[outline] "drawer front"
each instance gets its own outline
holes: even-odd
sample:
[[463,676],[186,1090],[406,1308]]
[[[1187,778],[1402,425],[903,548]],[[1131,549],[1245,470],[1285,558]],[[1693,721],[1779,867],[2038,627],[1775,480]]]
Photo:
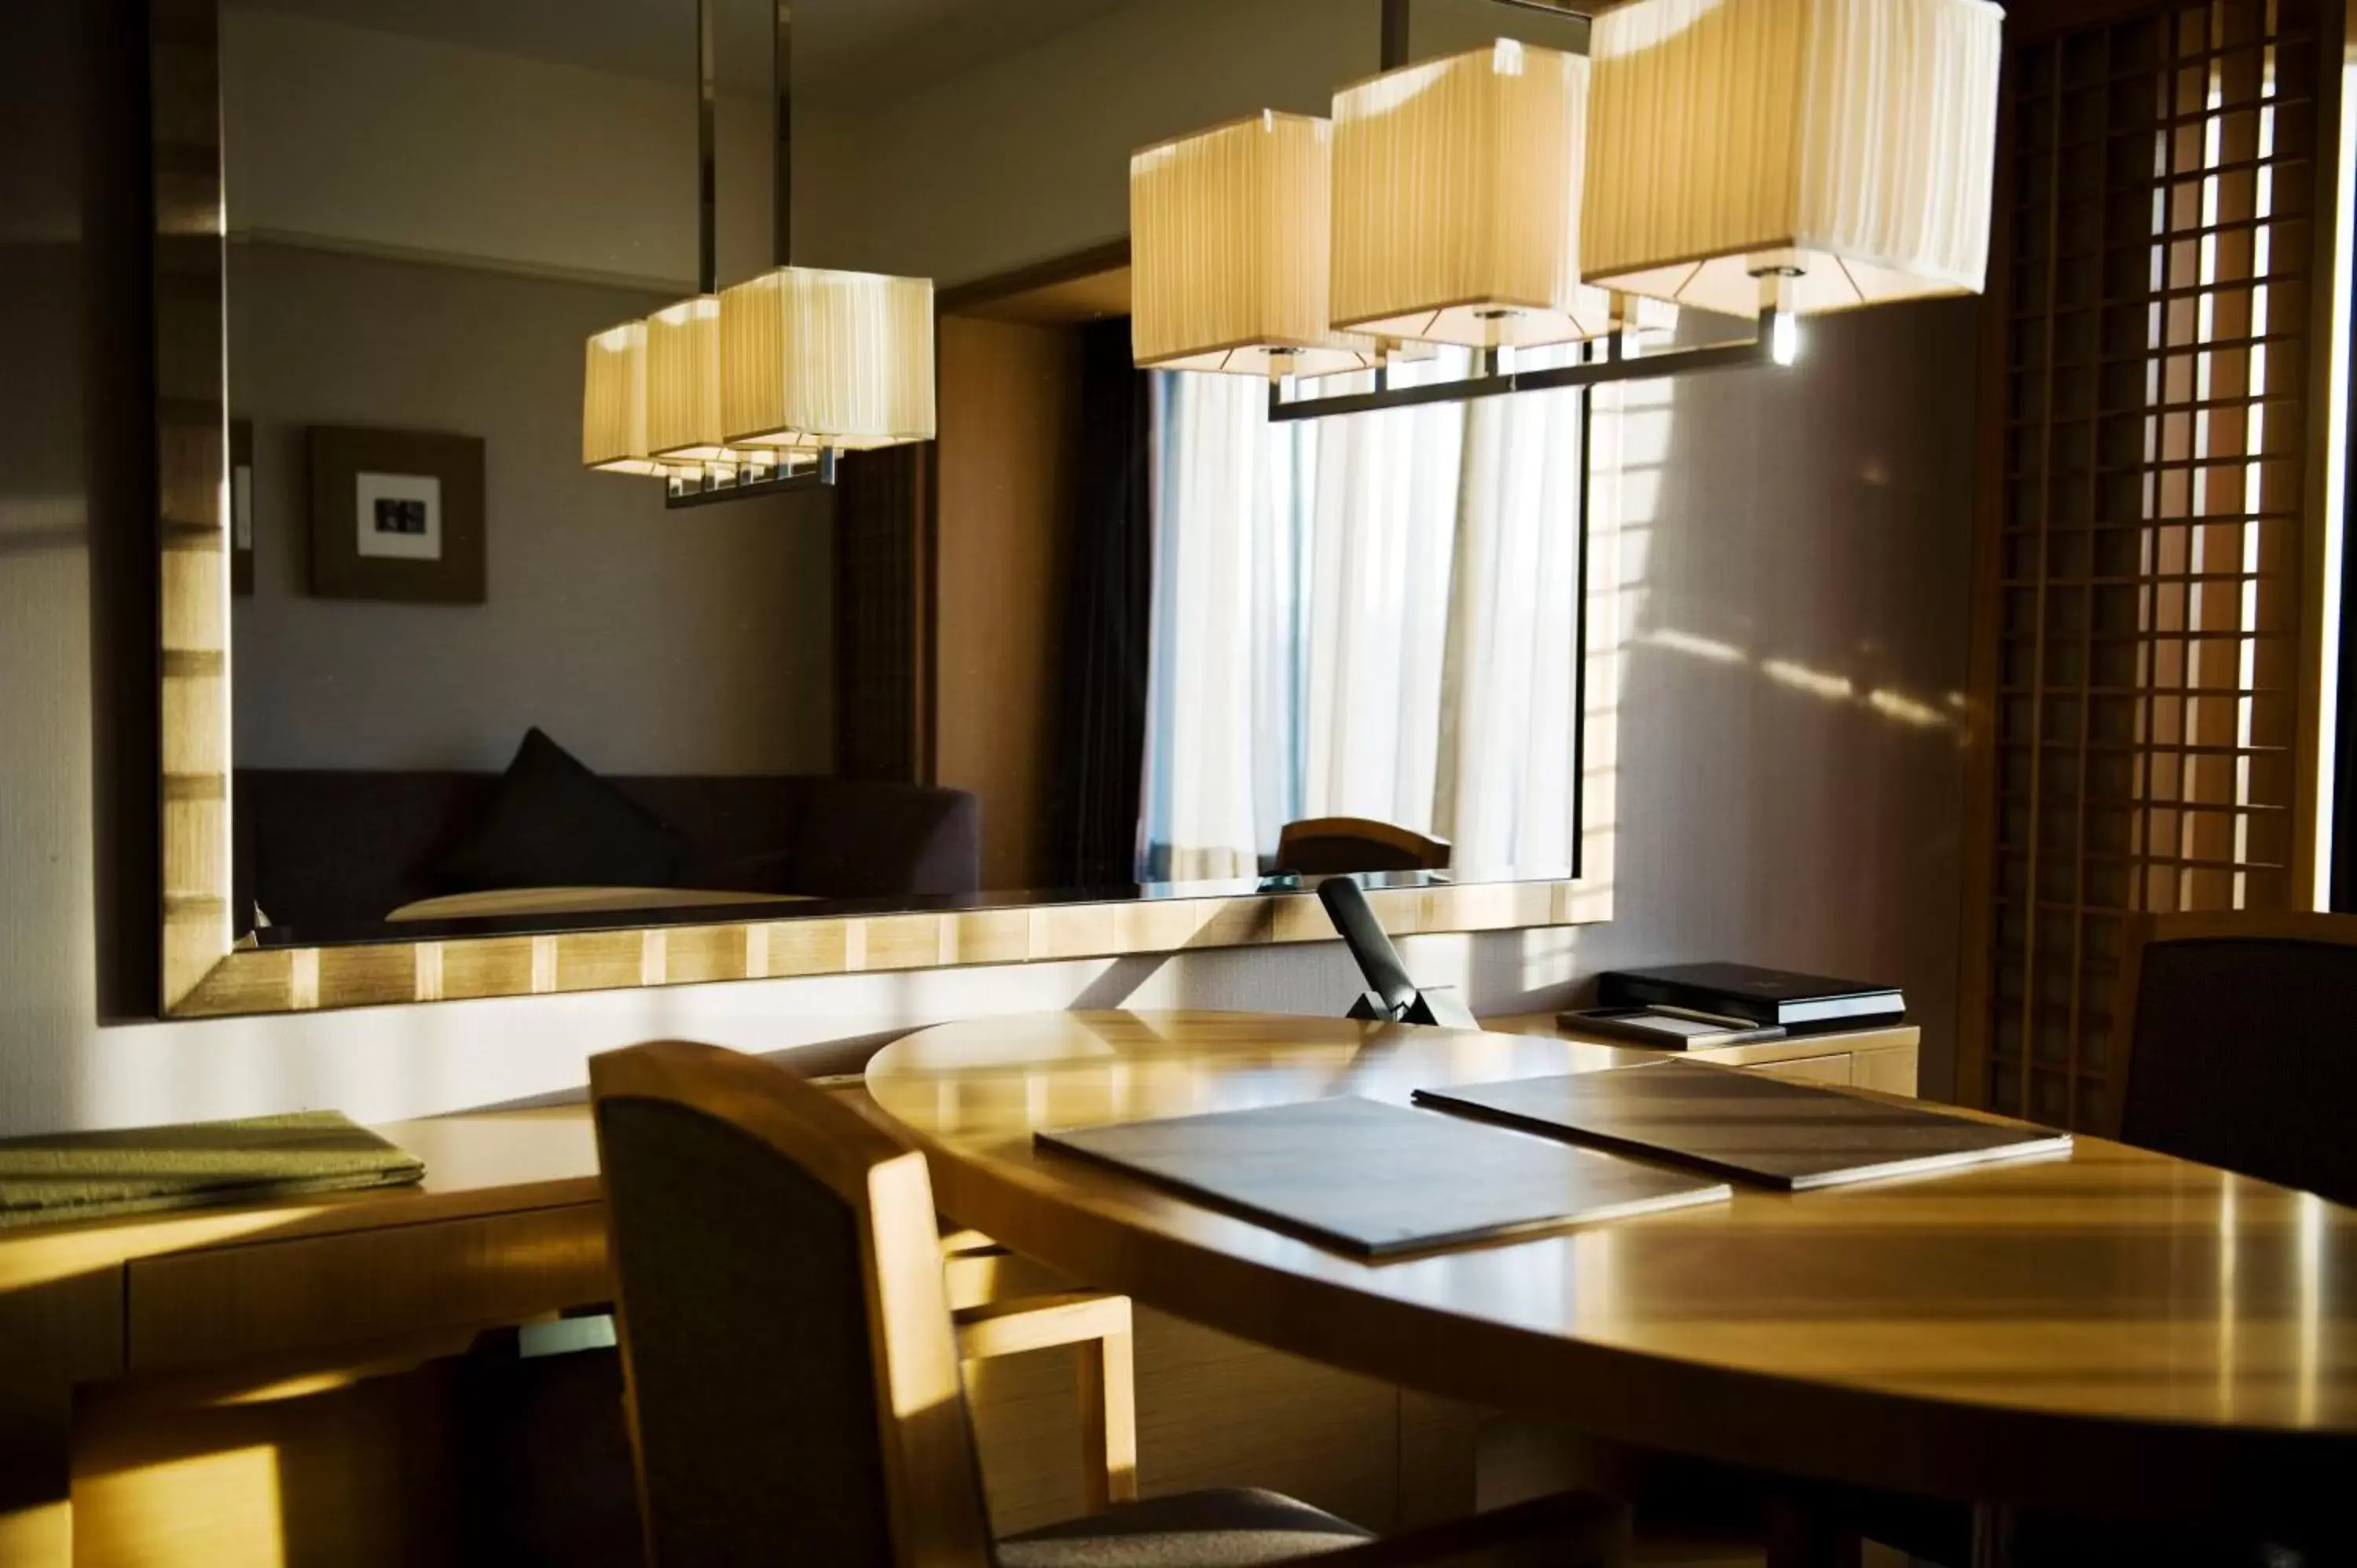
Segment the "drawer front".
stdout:
[[1848,1085],[1852,1082],[1853,1055],[1844,1053],[1789,1060],[1746,1069],[1764,1076],[1798,1081]]
[[511,1322],[610,1299],[602,1205],[585,1204],[279,1241],[227,1246],[133,1262],[128,1270],[128,1358],[133,1371],[188,1367],[286,1350],[301,1350],[458,1326]]
[[1912,1097],[1918,1094],[1918,1049],[1911,1046],[1857,1052],[1853,1080],[1856,1086],[1890,1093]]

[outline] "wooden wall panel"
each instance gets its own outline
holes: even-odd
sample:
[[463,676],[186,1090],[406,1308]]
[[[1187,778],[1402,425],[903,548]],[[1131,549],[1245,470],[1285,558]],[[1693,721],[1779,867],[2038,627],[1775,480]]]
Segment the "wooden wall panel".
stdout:
[[2291,907],[2306,896],[2294,828],[2304,801],[2298,766],[2303,531],[2309,510],[2310,355],[2323,90],[2316,0],[2173,0],[2012,43],[2008,52],[1990,389],[2002,433],[1985,523],[1982,693],[1987,714],[1983,950],[1972,956],[1983,1008],[1968,1098],[2061,1125],[2093,1126],[2108,1102],[2114,1070],[2112,1001],[2126,912]]
[[1060,617],[1041,614],[1061,601],[1064,551],[1077,501],[1071,484],[1079,441],[1080,342],[1070,329],[944,316],[938,330],[941,427],[937,454],[936,783],[972,790],[981,799],[984,886],[1027,887],[1049,885],[1044,821],[1052,783]]
[[228,584],[224,477],[227,429],[221,316],[224,263],[218,86],[217,18],[211,0],[158,0],[152,10],[155,214],[154,267],[160,567],[162,991],[167,1008],[180,1003],[201,983],[230,942]]

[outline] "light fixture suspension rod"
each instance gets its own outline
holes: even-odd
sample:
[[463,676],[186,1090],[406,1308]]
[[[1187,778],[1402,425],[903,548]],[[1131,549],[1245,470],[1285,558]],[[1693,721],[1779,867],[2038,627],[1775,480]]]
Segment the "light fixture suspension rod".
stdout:
[[698,294],[716,294],[717,286],[716,185],[716,135],[717,68],[714,14],[716,0],[698,0],[698,44],[699,234]]
[[1617,343],[1608,344],[1606,358],[1566,366],[1481,375],[1465,379],[1380,389],[1370,392],[1286,399],[1280,384],[1271,385],[1267,417],[1275,424],[1397,408],[1469,401],[1489,397],[1640,380],[1656,380],[1705,371],[1775,366],[1778,312],[1770,309],[1761,315],[1758,337],[1752,341],[1709,345],[1640,357],[1620,355]]
[[[1380,70],[1387,72],[1409,64],[1409,29],[1411,0],[1381,0],[1382,10]],[[1564,17],[1591,19],[1596,0],[1491,0],[1494,4]]]
[[791,94],[791,7],[790,0],[777,0],[774,12],[772,115],[773,119],[772,263],[781,267],[791,264],[792,216]]
[[1409,63],[1409,0],[1381,0],[1380,69],[1387,73]]

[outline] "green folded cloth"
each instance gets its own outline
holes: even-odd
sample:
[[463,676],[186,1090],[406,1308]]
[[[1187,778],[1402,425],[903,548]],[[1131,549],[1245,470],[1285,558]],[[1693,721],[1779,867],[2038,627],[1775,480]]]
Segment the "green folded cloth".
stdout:
[[424,1177],[423,1162],[336,1112],[308,1112],[286,1115],[93,1133],[60,1133],[0,1140],[0,1228],[411,1184]]

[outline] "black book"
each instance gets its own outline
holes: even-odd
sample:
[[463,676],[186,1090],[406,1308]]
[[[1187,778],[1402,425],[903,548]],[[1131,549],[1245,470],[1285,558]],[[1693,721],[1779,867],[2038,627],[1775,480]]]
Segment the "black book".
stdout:
[[1605,1006],[1667,1006],[1781,1026],[1795,1032],[1896,1021],[1905,1015],[1904,996],[1897,987],[1723,962],[1705,962],[1633,971],[1607,972],[1599,977],[1598,1002]]

